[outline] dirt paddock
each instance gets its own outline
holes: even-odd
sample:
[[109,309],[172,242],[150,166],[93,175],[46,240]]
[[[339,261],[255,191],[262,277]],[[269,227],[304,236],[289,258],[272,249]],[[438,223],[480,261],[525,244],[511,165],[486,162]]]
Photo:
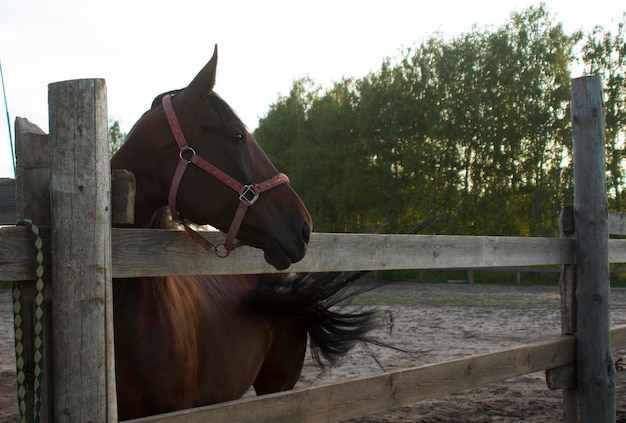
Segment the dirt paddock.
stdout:
[[[333,368],[322,373],[308,358],[298,388],[371,375],[385,371],[428,364],[480,354],[551,338],[560,334],[559,287],[529,287],[447,284],[393,283],[365,294],[357,301],[364,305],[377,305],[392,312],[394,325],[392,330],[381,328],[375,335],[383,341],[414,352],[410,354],[377,347],[366,348],[358,347]],[[516,378],[485,387],[374,414],[351,421],[353,422],[562,422],[561,393],[547,390],[543,372]],[[15,389],[15,376],[13,352],[13,334],[10,291],[0,289],[0,422],[18,422]],[[626,289],[614,289],[611,293],[612,325],[626,324]],[[626,423],[626,382],[622,381],[617,385],[617,421]],[[626,355],[626,349],[614,352],[616,357]]]

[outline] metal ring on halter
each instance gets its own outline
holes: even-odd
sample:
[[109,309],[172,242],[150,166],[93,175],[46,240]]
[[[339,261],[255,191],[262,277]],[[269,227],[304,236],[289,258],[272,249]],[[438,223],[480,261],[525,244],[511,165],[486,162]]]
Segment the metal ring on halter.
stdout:
[[239,201],[247,203],[249,207],[256,202],[259,197],[260,193],[256,191],[255,186],[253,185],[245,185],[239,195]]
[[227,258],[230,253],[230,251],[226,248],[224,243],[220,243],[220,244],[215,245],[215,253],[217,257],[222,258]]
[[[182,159],[187,161],[187,163],[191,163],[193,156],[197,155],[196,154],[195,150],[191,147],[188,147],[184,150],[180,150],[179,153],[179,157]],[[190,151],[191,153],[191,157],[188,159],[183,157],[183,153],[187,152]]]

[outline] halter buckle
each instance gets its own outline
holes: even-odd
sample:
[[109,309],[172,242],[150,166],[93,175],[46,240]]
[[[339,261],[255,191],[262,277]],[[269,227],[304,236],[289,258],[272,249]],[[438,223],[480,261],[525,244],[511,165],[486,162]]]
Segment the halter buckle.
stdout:
[[245,185],[243,190],[242,191],[239,196],[239,200],[242,202],[247,203],[249,207],[250,206],[256,202],[259,197],[260,193],[257,192],[254,185]]

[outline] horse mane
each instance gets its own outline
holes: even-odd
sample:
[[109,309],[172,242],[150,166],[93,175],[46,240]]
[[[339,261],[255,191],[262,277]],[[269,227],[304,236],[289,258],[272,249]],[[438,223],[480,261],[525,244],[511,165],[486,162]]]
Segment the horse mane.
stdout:
[[[209,98],[213,100],[213,105],[217,108],[219,113],[223,115],[226,115],[230,118],[236,118],[240,120],[237,114],[231,106],[220,96],[214,91],[210,91]],[[155,97],[151,105],[150,111],[154,109],[161,106],[162,98],[167,95],[176,95],[183,91],[180,89],[175,89],[177,90],[172,90],[162,93]]]
[[229,118],[235,118],[241,121],[241,120],[235,111],[223,98],[213,91],[211,94],[211,98],[214,99],[214,105],[219,109],[222,114],[228,115]]
[[156,96],[151,105],[150,110],[152,110],[156,108],[161,106],[162,98],[167,95],[175,95],[181,92],[183,90],[181,89],[175,89],[177,90],[173,90],[162,93],[157,96]]

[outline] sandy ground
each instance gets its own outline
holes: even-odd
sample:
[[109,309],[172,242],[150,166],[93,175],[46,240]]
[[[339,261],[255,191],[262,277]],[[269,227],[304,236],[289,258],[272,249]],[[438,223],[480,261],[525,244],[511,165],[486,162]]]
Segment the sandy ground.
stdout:
[[[559,296],[558,287],[513,287],[445,284],[441,285],[394,283],[363,296],[359,301],[365,304],[378,304],[394,313],[394,330],[382,329],[376,334],[381,340],[417,353],[411,354],[375,347],[369,349],[358,347],[334,367],[322,372],[308,358],[300,381],[296,388],[322,384],[350,378],[377,374],[384,370],[391,370],[439,362],[511,347],[560,335]],[[352,422],[544,422],[561,421],[561,393],[548,390],[542,372],[520,377],[489,386],[363,417]],[[0,295],[0,422],[17,422],[17,415],[14,383],[13,334],[10,295],[9,290],[1,290]],[[626,289],[613,289],[611,299],[613,325],[626,324]],[[618,382],[617,421],[626,423],[626,381]],[[626,356],[625,350],[615,351],[615,357]]]

